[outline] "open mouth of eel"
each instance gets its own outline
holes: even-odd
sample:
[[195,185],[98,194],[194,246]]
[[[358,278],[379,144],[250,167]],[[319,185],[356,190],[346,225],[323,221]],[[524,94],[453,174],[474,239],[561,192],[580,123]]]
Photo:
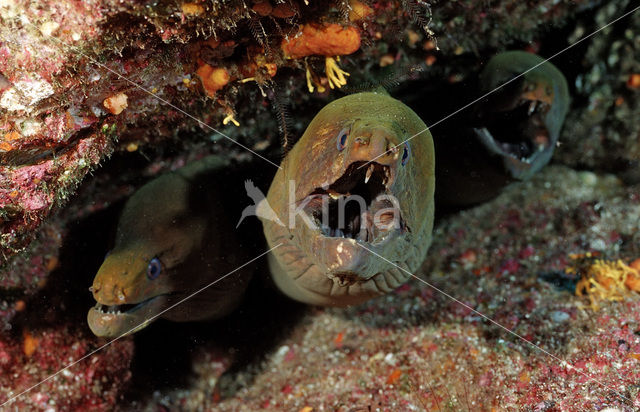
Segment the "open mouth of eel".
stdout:
[[155,316],[161,313],[169,304],[170,294],[163,294],[154,296],[135,304],[105,305],[98,302],[95,306],[90,309],[88,313],[88,323],[90,328],[96,336],[109,337],[114,337],[123,335],[133,333],[145,327],[150,323],[155,320]]
[[307,203],[304,209],[308,216],[312,217],[322,236],[327,238],[350,239],[360,242],[372,244],[378,244],[387,240],[390,234],[409,230],[401,214],[398,201],[393,195],[391,189],[395,179],[395,171],[389,166],[374,162],[357,161],[349,165],[342,176],[325,188],[315,188],[305,199]]
[[491,150],[503,156],[507,156],[524,163],[533,163],[536,154],[544,151],[550,148],[552,144],[545,121],[546,116],[551,106],[543,101],[519,98],[511,109],[491,113],[488,126],[480,129],[474,129],[481,141]]
[[135,304],[129,304],[113,305],[109,306],[97,302],[93,309],[100,314],[120,315],[127,314],[131,315],[148,305],[149,305],[155,300],[162,297],[168,295],[158,295],[147,299]]

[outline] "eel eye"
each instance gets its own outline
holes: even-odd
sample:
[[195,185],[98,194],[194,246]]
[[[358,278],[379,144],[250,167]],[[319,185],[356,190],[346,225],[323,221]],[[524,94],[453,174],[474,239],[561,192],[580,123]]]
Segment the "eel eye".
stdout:
[[157,257],[153,257],[155,258],[151,259],[148,265],[147,270],[147,277],[152,280],[156,279],[161,273],[163,268],[161,262]]
[[408,161],[409,157],[411,152],[408,143],[405,143],[401,162],[402,166],[405,166]]
[[350,131],[349,128],[343,128],[339,133],[337,137],[337,147],[338,151],[342,151],[346,146],[348,136]]

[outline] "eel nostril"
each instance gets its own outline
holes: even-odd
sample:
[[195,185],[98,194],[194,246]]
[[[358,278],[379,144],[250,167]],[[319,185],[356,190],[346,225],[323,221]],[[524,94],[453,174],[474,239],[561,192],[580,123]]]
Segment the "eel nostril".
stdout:
[[369,141],[367,138],[361,137],[360,136],[355,138],[355,142],[361,145],[366,145],[370,142]]

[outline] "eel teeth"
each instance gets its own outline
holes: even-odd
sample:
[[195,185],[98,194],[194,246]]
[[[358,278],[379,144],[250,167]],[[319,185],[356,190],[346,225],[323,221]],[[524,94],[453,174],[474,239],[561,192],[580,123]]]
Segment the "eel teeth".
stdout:
[[528,113],[529,117],[536,109],[537,103],[537,101],[531,101],[530,105],[529,103]]
[[372,163],[368,169],[367,169],[364,182],[366,183],[364,184],[368,183],[369,180],[374,170],[374,166]]
[[99,313],[104,314],[114,314],[118,315],[122,314],[122,311],[121,311],[119,306],[108,306],[98,303],[97,302],[95,308]]

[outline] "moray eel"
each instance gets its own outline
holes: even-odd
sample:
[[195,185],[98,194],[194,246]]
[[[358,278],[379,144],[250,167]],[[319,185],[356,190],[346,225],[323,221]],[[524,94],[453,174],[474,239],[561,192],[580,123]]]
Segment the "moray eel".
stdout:
[[[117,226],[115,246],[105,259],[90,288],[97,303],[88,313],[88,325],[96,336],[114,337],[141,329],[149,324],[148,319],[206,285],[219,279],[248,260],[238,242],[232,223],[228,218],[232,205],[228,204],[225,187],[228,177],[224,175],[228,162],[216,156],[210,156],[173,172],[162,175],[141,187],[126,203]],[[252,273],[244,267],[160,316],[173,321],[196,321],[221,317],[232,311],[241,299]]]
[[515,179],[526,180],[532,176],[549,162],[559,137],[561,128],[569,107],[569,95],[567,82],[563,75],[554,65],[537,55],[521,51],[511,51],[496,55],[490,60],[480,76],[481,93],[486,93],[525,72],[523,76],[507,85],[490,97],[488,101],[481,105],[479,116],[482,120],[484,127],[474,129],[479,139],[490,152],[501,157],[505,168]]
[[309,304],[336,306],[356,304],[391,291],[405,282],[409,275],[364,248],[369,249],[412,273],[419,267],[431,242],[434,208],[434,155],[432,138],[423,121],[407,106],[382,92],[366,92],[343,97],[325,106],[314,118],[303,135],[286,156],[268,191],[267,201],[280,220],[262,218],[266,240],[271,247],[283,243],[269,255],[271,274],[278,288],[291,298]]
[[510,82],[476,105],[470,116],[450,126],[440,134],[435,143],[438,160],[436,200],[439,205],[469,206],[494,198],[511,181],[529,179],[549,162],[560,135],[560,131],[569,107],[569,96],[567,83],[562,73],[553,65],[537,55],[521,51],[509,51],[492,57],[479,76],[479,92],[484,95],[530,69],[526,74]]

